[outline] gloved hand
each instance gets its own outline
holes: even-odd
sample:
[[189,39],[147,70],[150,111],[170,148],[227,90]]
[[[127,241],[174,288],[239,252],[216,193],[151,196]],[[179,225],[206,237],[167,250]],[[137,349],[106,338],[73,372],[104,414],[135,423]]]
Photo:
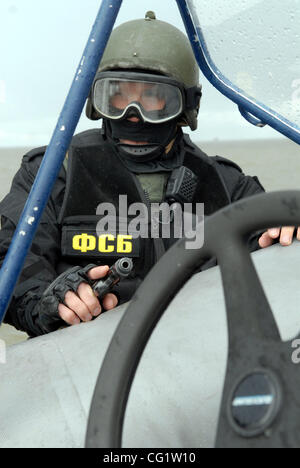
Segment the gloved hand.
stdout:
[[[34,313],[37,317],[35,323],[45,334],[56,330],[66,323],[70,325],[78,324],[81,321],[89,321],[100,314],[102,309],[97,297],[91,287],[94,280],[102,278],[108,274],[109,266],[98,266],[90,264],[85,267],[76,266],[64,272],[53,281],[44,292],[40,300],[35,307]],[[118,300],[114,294],[107,294],[102,301],[104,308],[107,310],[114,308],[117,304]]]

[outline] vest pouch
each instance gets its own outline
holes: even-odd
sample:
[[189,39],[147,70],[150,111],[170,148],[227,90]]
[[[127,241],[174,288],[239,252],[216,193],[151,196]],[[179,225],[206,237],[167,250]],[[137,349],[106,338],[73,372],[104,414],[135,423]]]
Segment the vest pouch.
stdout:
[[81,215],[64,218],[62,226],[61,252],[64,259],[79,264],[91,262],[97,264],[110,266],[120,258],[125,257],[129,257],[133,259],[134,267],[133,275],[144,277],[154,263],[152,243],[150,239],[134,236],[128,233],[128,225],[132,221],[133,217],[124,218],[105,216],[90,215],[86,216]]

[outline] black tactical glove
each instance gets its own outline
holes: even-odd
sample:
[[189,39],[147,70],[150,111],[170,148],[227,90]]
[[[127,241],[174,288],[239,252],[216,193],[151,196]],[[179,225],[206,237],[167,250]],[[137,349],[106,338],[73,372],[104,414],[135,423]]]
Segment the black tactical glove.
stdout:
[[66,324],[59,315],[58,310],[58,305],[64,302],[65,295],[68,291],[72,291],[76,293],[78,288],[81,283],[86,283],[92,286],[92,281],[87,277],[87,272],[98,265],[90,264],[83,268],[76,266],[64,272],[53,281],[44,292],[41,298],[34,308],[34,315],[36,316],[35,325],[38,326],[43,334],[49,333],[54,331]]

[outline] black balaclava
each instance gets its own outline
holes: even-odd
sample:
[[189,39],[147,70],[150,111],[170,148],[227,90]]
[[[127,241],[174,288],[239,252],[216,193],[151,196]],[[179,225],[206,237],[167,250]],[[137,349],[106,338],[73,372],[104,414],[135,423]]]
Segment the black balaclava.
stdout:
[[[115,121],[108,119],[103,119],[103,132],[115,149],[127,168],[134,172],[149,172],[168,171],[180,165],[179,160],[183,157],[179,157],[178,146],[178,140],[182,138],[182,132],[178,125],[178,118],[164,123],[154,124],[143,122],[140,116],[133,110],[121,120]],[[132,145],[120,143],[120,139],[139,142],[148,141],[147,145]],[[165,152],[167,146],[176,137],[172,150],[167,154]],[[139,122],[132,122],[127,118],[134,116],[140,118]]]

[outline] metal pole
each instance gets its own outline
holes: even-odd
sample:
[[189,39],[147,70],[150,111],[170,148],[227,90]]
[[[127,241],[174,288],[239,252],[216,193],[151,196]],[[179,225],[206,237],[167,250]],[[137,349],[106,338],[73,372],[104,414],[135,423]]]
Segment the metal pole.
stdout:
[[40,167],[21,216],[10,246],[0,272],[0,325],[2,322],[24,263],[27,253],[30,248],[41,218],[69,146],[91,86],[123,0],[103,0],[97,16],[75,76],[52,137]]

